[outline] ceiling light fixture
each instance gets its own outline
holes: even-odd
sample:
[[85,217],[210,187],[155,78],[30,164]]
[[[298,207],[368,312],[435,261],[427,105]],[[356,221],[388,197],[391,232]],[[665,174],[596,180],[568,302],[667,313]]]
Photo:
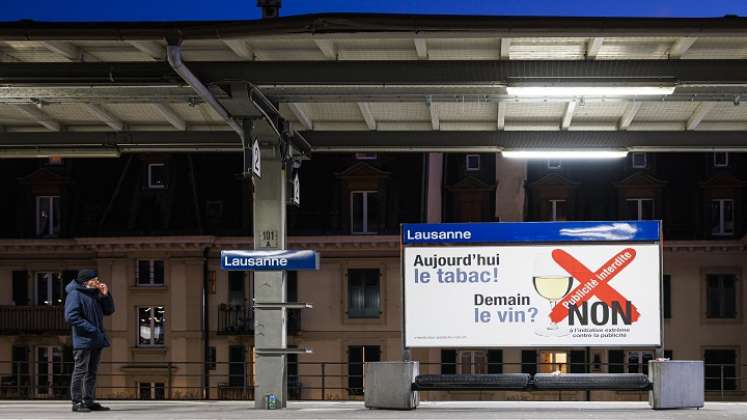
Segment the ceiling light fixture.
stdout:
[[507,158],[526,159],[618,159],[626,157],[629,151],[625,150],[502,150],[502,156]]
[[570,86],[508,86],[506,89],[508,95],[522,97],[574,97],[585,96],[589,97],[600,96],[646,96],[669,95],[673,94],[675,89],[673,86]]

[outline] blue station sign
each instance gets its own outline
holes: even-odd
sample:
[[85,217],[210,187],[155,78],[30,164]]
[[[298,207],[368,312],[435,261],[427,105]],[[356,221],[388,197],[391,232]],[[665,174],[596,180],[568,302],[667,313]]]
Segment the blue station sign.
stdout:
[[227,271],[272,271],[295,270],[319,270],[319,255],[316,251],[308,250],[266,250],[262,251],[248,250],[223,250],[221,253],[221,269]]
[[546,243],[563,242],[655,242],[660,240],[660,221],[649,220],[645,221],[605,221],[601,222],[591,221],[561,222],[516,222],[470,223],[414,224],[402,224],[402,243],[406,245],[423,244],[489,243],[501,243],[542,242]]

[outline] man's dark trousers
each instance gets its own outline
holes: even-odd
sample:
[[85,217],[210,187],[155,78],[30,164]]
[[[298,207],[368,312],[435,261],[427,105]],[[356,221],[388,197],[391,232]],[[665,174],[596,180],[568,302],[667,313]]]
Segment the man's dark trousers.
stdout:
[[90,405],[94,402],[96,393],[96,376],[102,350],[101,348],[94,348],[92,349],[86,349],[74,350],[74,368],[71,379],[71,395],[73,403],[83,402],[86,406]]

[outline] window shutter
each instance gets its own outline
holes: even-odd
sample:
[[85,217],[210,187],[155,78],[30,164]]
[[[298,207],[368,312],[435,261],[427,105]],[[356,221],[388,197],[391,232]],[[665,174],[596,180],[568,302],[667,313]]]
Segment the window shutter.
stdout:
[[18,271],[13,271],[12,275],[13,285],[13,300],[15,305],[29,305],[28,280],[28,271]]

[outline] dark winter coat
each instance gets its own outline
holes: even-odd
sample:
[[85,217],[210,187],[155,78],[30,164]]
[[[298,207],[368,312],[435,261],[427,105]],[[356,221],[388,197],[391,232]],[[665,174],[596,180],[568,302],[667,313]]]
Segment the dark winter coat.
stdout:
[[65,319],[72,327],[73,348],[77,350],[110,347],[110,342],[103,325],[103,317],[112,314],[115,310],[113,298],[110,291],[106,296],[102,296],[97,288],[88,288],[74,280],[65,287],[67,294],[64,313]]

